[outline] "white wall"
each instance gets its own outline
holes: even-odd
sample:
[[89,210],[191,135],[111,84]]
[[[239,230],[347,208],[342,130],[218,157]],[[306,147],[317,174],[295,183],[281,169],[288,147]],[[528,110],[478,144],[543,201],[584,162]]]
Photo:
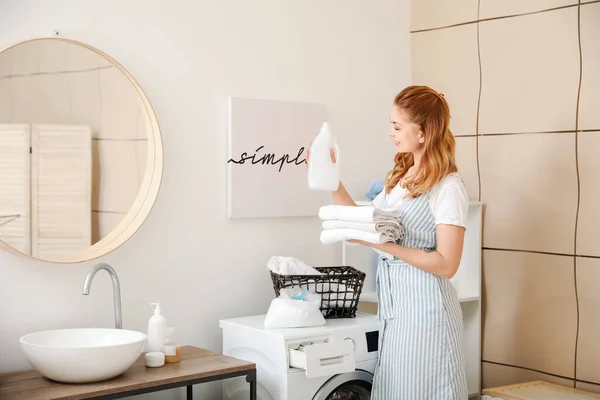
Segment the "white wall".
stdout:
[[[226,97],[230,95],[324,103],[330,112],[346,160],[343,166],[344,182],[353,196],[363,196],[372,180],[381,178],[391,165],[393,149],[387,136],[389,109],[394,95],[409,83],[409,1],[317,0],[292,1],[270,0],[180,0],[167,2],[142,0],[89,2],[63,1],[2,0],[0,7],[0,46],[34,37],[49,36],[56,29],[64,36],[89,43],[114,57],[137,78],[153,103],[162,129],[165,152],[164,180],[156,205],[142,229],[118,250],[102,259],[117,268],[122,284],[124,328],[144,331],[151,312],[150,302],[162,301],[169,324],[180,328],[182,342],[218,351],[221,347],[218,319],[265,312],[273,293],[265,263],[271,255],[292,255],[321,266],[341,261],[338,248],[319,244],[320,222],[315,218],[232,221],[226,218]],[[38,262],[0,252],[0,372],[28,368],[17,341],[21,335],[41,329],[82,326],[113,326],[112,291],[108,275],[98,274],[89,297],[80,295],[84,275],[93,262],[82,265],[59,265]]]

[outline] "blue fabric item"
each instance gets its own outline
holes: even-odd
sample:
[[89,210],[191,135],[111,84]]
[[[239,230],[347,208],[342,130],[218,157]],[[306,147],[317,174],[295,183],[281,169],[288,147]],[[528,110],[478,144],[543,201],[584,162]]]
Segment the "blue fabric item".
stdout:
[[307,294],[307,290],[303,289],[302,292],[294,297],[292,298],[295,300],[304,300],[305,295]]
[[369,200],[373,201],[378,194],[383,190],[383,183],[381,180],[377,180],[370,185],[369,190],[366,196]]

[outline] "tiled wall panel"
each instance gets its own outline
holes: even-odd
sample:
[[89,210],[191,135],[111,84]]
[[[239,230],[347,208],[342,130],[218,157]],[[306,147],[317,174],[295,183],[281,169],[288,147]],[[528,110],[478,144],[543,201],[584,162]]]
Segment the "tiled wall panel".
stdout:
[[[436,1],[414,1],[412,32],[414,82],[428,85],[446,93],[452,112],[457,145],[457,163],[472,198],[484,202],[483,388],[539,379],[600,393],[600,283],[600,146],[600,1],[548,0],[516,1],[479,0],[476,7],[468,0]],[[476,49],[477,63],[472,59]]]

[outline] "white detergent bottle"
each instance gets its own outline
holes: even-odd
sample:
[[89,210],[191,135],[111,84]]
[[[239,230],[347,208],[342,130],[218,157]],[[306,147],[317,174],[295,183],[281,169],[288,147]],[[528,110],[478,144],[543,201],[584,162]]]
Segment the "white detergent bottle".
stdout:
[[148,323],[147,344],[147,352],[160,352],[165,338],[167,326],[166,319],[161,313],[160,303],[151,303],[155,308],[154,315],[150,318]]
[[[340,157],[339,147],[335,138],[332,134],[330,123],[324,122],[319,133],[311,145],[308,162],[308,186],[310,190],[333,191],[338,190],[340,179],[340,173],[339,169]],[[334,148],[336,162],[332,162],[330,149]]]

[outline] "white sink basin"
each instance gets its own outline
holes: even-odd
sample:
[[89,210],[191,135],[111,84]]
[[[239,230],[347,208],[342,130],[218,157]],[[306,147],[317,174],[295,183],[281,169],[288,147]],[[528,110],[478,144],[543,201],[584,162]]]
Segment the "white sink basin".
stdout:
[[85,383],[102,381],[113,378],[123,373],[138,359],[145,347],[147,336],[140,332],[118,329],[68,329],[44,331],[23,336],[20,340],[21,346],[33,368],[46,377],[53,380],[66,383]]

